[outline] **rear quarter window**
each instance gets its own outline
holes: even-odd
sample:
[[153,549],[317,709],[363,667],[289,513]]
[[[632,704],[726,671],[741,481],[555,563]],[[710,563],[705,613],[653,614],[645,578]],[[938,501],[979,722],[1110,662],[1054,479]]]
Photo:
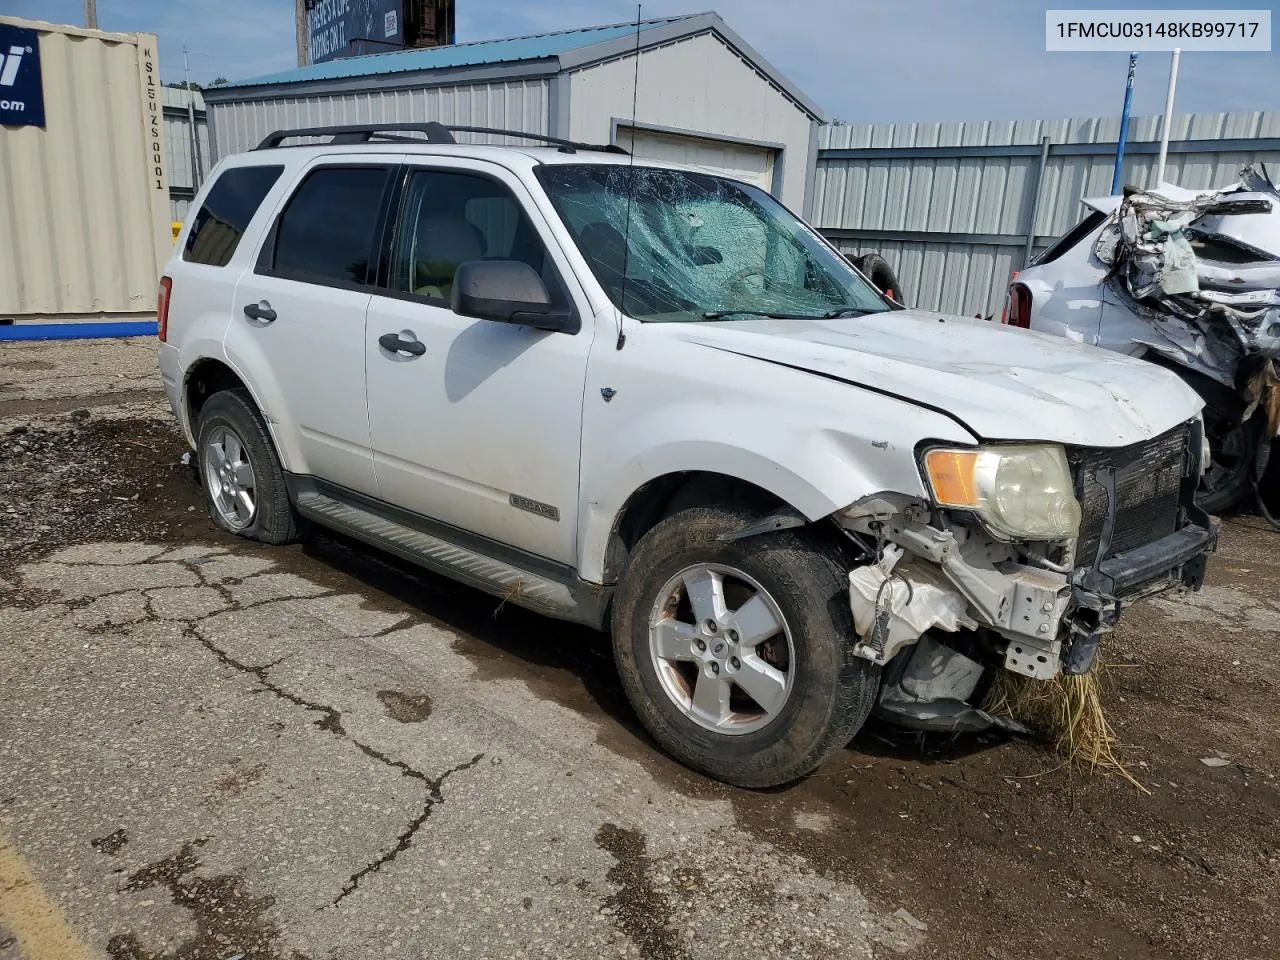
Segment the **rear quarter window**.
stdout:
[[1078,224],[1056,241],[1037,257],[1032,260],[1030,265],[1038,266],[1055,261],[1081,241],[1101,224],[1106,219],[1106,215],[1094,209]]
[[283,165],[233,167],[223,172],[211,188],[190,229],[183,253],[183,260],[219,267],[225,266],[231,259],[244,233],[263,200],[283,171]]

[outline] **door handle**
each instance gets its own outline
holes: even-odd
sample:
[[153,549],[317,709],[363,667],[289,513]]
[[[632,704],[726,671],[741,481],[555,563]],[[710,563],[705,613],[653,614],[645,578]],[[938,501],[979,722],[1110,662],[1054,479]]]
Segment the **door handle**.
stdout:
[[277,317],[276,311],[273,309],[268,301],[263,300],[258,303],[251,303],[244,306],[243,311],[246,316],[254,320],[265,323],[269,323],[275,321]]
[[417,356],[425,355],[426,349],[424,344],[416,339],[408,340],[403,339],[399,333],[388,333],[381,336],[378,341],[381,347],[390,352],[397,353],[402,352]]

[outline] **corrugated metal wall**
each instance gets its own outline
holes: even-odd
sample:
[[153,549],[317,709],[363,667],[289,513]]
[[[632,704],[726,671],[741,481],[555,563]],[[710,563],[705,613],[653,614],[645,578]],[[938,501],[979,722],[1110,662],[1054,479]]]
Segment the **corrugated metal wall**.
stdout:
[[155,37],[141,34],[112,34],[2,17],[5,22],[38,30],[47,127],[6,126],[0,138],[0,317],[73,316],[153,312],[159,272],[171,249],[161,90]]
[[[1081,198],[1109,194],[1119,117],[1089,119],[917,124],[834,125],[823,127],[814,190],[813,223],[847,252],[880,252],[893,266],[912,306],[965,314],[1000,314],[1011,272],[1023,266],[1026,235],[1031,228],[1036,252],[1081,219]],[[1261,160],[1280,175],[1280,113],[1175,115],[1165,179],[1194,190],[1233,183],[1242,164]],[[1123,182],[1151,187],[1154,176],[1160,117],[1131,121]],[[1050,151],[1037,192],[1036,177],[1042,137],[1050,138]],[[1029,224],[1037,193],[1039,201],[1034,224]]]
[[[210,99],[208,106],[215,159],[254,148],[266,135],[279,129],[377,122],[418,122],[437,121],[448,124],[499,127],[546,134],[549,115],[547,80],[534,79],[449,87],[435,87],[222,102]],[[503,142],[510,139],[459,134],[459,142]]]

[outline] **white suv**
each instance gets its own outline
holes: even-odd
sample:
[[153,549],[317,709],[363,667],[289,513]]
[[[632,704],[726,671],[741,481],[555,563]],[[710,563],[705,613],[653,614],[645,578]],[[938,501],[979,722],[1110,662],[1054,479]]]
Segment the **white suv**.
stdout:
[[[995,722],[976,706],[985,672],[1007,668],[1039,679],[1090,670],[1099,640],[1128,600],[1174,586],[1199,587],[1217,530],[1193,502],[1203,449],[1199,398],[1170,372],[1113,353],[969,319],[904,310],[883,297],[815,232],[760,189],[735,180],[560,141],[534,148],[457,145],[446,127],[431,124],[277,132],[254,151],[222,160],[200,193],[161,283],[159,362],[170,401],[193,446],[214,523],[234,533],[274,544],[296,539],[302,517],[547,615],[611,630],[619,673],[637,713],[658,742],[686,765],[735,784],[764,787],[800,778],[849,741],[873,709],[916,729],[971,729]],[[293,136],[328,137],[323,145],[281,146]]]

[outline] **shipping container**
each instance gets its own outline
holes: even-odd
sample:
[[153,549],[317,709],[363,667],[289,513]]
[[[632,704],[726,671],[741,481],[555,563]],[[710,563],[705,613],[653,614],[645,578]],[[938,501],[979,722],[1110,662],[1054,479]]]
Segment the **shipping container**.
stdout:
[[163,107],[157,43],[154,35],[112,33],[0,16],[5,62],[0,79],[13,81],[0,90],[0,252],[0,319],[124,317],[154,312],[159,274],[172,248]]

